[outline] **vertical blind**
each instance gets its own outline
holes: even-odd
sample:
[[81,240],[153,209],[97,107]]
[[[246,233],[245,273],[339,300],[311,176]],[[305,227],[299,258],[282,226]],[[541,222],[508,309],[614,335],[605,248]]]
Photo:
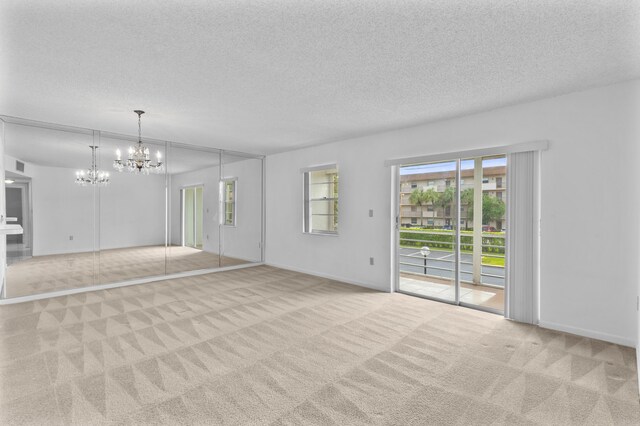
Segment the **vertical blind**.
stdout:
[[509,190],[507,202],[507,240],[506,297],[505,316],[510,319],[524,323],[537,324],[539,320],[539,201],[539,169],[540,151],[529,151],[508,154],[507,186]]

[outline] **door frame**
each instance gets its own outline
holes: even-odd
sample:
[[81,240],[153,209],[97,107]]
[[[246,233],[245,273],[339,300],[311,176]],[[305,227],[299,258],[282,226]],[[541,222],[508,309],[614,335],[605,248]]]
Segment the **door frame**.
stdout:
[[[193,248],[198,249],[197,245],[193,247],[185,245],[185,200],[184,191],[188,189],[192,189],[196,190],[198,188],[202,188],[202,216],[204,220],[204,189],[205,185],[201,183],[202,184],[193,184],[185,185],[180,187],[180,231],[181,235],[180,239],[182,247],[189,247]],[[204,246],[204,221],[203,219],[202,240],[202,247],[198,250],[203,250]],[[196,222],[194,219],[194,243],[197,243],[196,230]],[[194,213],[195,211],[195,203],[197,191],[194,191]]]
[[[390,165],[392,177],[391,194],[391,246],[391,291],[435,301],[505,316],[507,309],[507,269],[508,263],[505,258],[505,283],[503,289],[504,306],[502,311],[492,308],[460,301],[461,276],[460,265],[460,235],[461,193],[459,185],[461,178],[461,163],[463,159],[500,155],[508,155],[490,150],[484,155],[481,150],[475,150],[470,158],[460,153],[452,153],[449,159],[442,155],[438,155],[436,160],[430,161],[424,157],[408,158]],[[454,240],[455,249],[454,254],[454,277],[452,284],[454,288],[455,296],[453,300],[443,299],[404,291],[400,289],[399,239],[400,229],[400,195],[401,191],[400,168],[404,165],[433,163],[442,161],[456,163],[456,200],[454,212],[456,226]],[[507,243],[509,239],[505,238],[505,256],[508,251]],[[504,216],[508,216],[508,206]]]
[[5,188],[10,188],[19,189],[22,195],[23,237],[23,244],[25,248],[29,248],[33,255],[33,220],[32,197],[32,184],[31,179],[16,177],[10,177],[14,182],[10,184],[5,184]]

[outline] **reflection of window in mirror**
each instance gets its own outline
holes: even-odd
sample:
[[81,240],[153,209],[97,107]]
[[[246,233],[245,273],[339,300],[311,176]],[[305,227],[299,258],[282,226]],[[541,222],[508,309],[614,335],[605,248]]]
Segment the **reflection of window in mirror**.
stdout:
[[327,166],[304,172],[304,232],[312,234],[336,235],[338,232],[338,170],[336,165]]
[[224,225],[229,226],[236,226],[236,190],[237,178],[228,178],[223,180],[224,184]]

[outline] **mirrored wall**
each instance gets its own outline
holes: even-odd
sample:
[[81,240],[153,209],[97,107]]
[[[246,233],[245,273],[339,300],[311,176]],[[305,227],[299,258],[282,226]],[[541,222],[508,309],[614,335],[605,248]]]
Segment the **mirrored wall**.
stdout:
[[23,234],[6,236],[6,272],[2,298],[12,298],[113,283],[134,283],[151,278],[163,278],[263,262],[263,157],[143,138],[143,149],[150,159],[141,163],[129,162],[130,151],[138,148],[138,138],[90,130],[16,120],[4,120],[5,197],[7,222],[22,225]]

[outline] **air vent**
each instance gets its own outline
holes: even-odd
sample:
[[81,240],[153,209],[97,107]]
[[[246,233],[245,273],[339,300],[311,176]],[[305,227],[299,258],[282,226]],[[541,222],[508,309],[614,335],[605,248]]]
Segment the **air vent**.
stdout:
[[16,160],[16,171],[25,173],[24,172],[25,164],[23,162],[19,161]]

